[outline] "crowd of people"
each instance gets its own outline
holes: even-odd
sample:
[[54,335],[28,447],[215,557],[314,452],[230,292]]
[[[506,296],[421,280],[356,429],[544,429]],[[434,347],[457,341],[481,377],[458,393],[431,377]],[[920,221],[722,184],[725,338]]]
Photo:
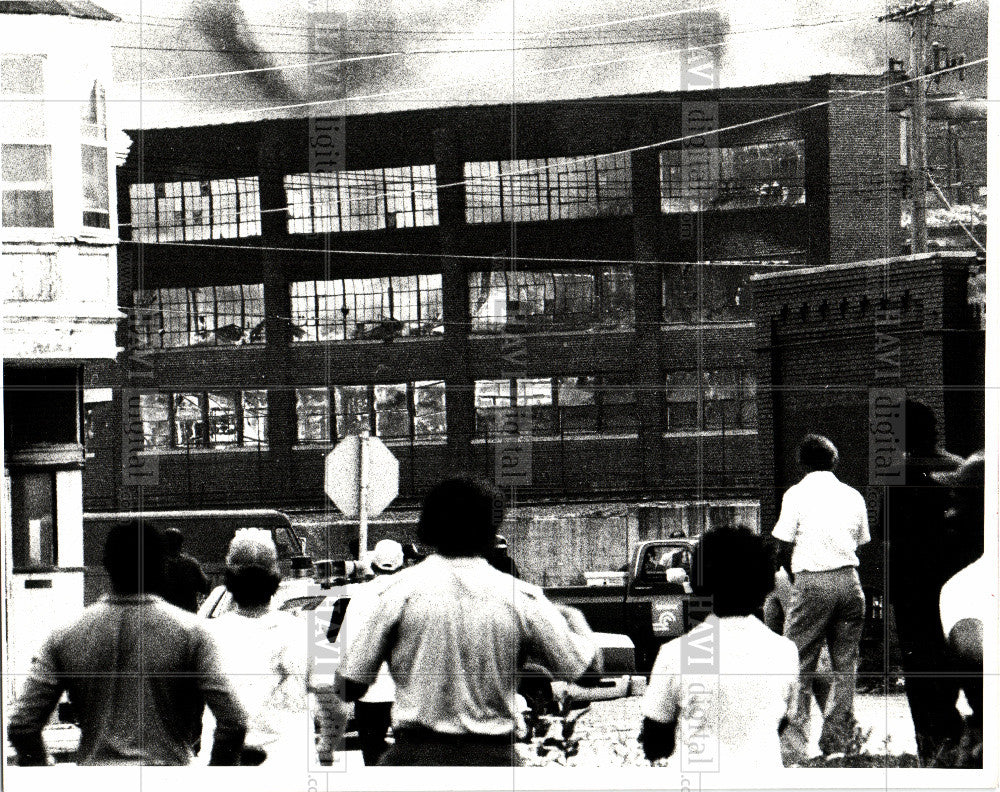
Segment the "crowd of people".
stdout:
[[[410,564],[399,542],[380,541],[368,558],[374,578],[355,590],[340,628],[344,656],[334,677],[324,679],[311,667],[302,620],[271,606],[281,580],[274,544],[266,531],[238,531],[226,556],[225,582],[236,608],[209,623],[162,598],[164,570],[182,569],[196,591],[206,588],[188,563],[179,560],[179,543],[141,522],[116,527],[108,537],[104,561],[113,591],[44,642],[10,720],[7,733],[22,765],[47,763],[42,731],[64,691],[78,713],[81,739],[76,761],[82,764],[157,764],[270,765],[300,762],[314,739],[308,697],[321,701],[321,724],[328,734],[344,728],[351,703],[365,765],[517,766],[518,674],[530,660],[555,678],[587,684],[600,676],[603,657],[581,612],[550,602],[540,588],[521,580],[498,531],[504,517],[503,499],[488,485],[455,478],[436,485],[424,499],[416,537],[435,552]],[[835,477],[839,452],[827,438],[810,434],[798,449],[804,477],[786,492],[771,540],[739,525],[714,528],[702,535],[691,558],[690,592],[711,604],[711,614],[687,634],[660,647],[642,703],[641,743],[647,758],[679,767],[701,739],[711,741],[716,762],[727,769],[785,767],[807,759],[813,699],[823,714],[820,748],[825,755],[844,751],[857,732],[854,697],[866,601],[859,581],[857,548],[871,540],[865,498]],[[887,594],[895,609],[903,672],[923,766],[982,766],[982,626],[989,587],[983,554],[983,455],[962,460],[940,453],[925,414],[916,406],[906,415],[927,437],[907,455],[908,484],[891,495],[885,529],[891,566]],[[974,715],[964,719],[955,706],[962,689]],[[709,645],[709,671],[695,666],[695,655]],[[923,554],[911,551],[914,536],[932,543]]]

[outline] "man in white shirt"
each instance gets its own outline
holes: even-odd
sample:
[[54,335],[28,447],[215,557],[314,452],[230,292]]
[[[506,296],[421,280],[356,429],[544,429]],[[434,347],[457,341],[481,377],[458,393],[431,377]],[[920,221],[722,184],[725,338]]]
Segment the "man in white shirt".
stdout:
[[772,563],[764,539],[745,528],[719,527],[703,534],[691,564],[693,593],[712,602],[712,614],[687,634],[664,645],[658,652],[641,706],[644,719],[640,739],[648,759],[669,758],[666,766],[681,770],[732,773],[777,769],[783,766],[779,740],[779,725],[795,706],[799,656],[795,644],[767,628],[756,616],[773,584]]
[[807,475],[784,494],[780,516],[772,534],[779,543],[779,556],[793,583],[793,595],[783,634],[795,643],[799,651],[800,689],[796,711],[782,737],[786,756],[805,757],[809,736],[807,732],[812,684],[822,646],[828,644],[833,672],[833,687],[826,705],[820,747],[824,754],[842,751],[853,737],[855,725],[853,707],[859,649],[866,604],[857,571],[857,547],[870,541],[866,505],[862,494],[837,479],[833,472],[839,459],[837,449],[829,439],[818,435],[808,435],[799,446],[798,458]]
[[419,540],[436,548],[437,552],[415,566],[393,575],[359,625],[338,675],[338,685],[347,700],[357,700],[374,680],[386,660],[397,691],[392,713],[394,744],[379,761],[383,765],[425,765],[510,766],[519,764],[514,747],[516,675],[525,658],[535,659],[557,678],[574,681],[587,671],[600,671],[600,654],[580,612],[559,608],[547,600],[540,589],[492,568],[486,559],[494,548],[503,508],[498,495],[483,486],[461,479],[451,479],[434,486],[425,499],[418,527]]

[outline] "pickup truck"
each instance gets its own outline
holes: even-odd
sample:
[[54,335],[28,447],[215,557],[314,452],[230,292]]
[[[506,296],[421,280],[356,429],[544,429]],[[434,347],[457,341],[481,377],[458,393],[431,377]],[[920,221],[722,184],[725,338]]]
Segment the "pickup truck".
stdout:
[[691,558],[698,540],[685,537],[642,542],[637,546],[625,571],[606,575],[605,582],[611,584],[546,588],[544,593],[554,602],[572,606],[580,610],[594,631],[610,633],[625,633],[635,645],[636,665],[639,670],[649,671],[661,644],[686,632],[692,625],[692,616],[696,622],[708,614],[694,612],[690,605],[690,586]]

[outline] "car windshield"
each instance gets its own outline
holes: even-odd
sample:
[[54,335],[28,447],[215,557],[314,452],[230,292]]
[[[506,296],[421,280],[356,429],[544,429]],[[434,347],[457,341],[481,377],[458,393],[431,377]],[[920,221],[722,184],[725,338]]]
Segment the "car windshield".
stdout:
[[669,578],[675,578],[676,574],[668,574],[668,570],[681,570],[685,575],[690,575],[691,559],[690,550],[684,547],[651,547],[645,553],[640,572],[646,582],[667,582]]

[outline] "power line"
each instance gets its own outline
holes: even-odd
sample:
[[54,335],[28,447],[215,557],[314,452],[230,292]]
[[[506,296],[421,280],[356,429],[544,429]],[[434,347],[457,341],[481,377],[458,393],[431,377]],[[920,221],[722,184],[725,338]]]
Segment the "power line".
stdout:
[[[147,80],[122,81],[122,84],[145,84],[257,73],[323,66],[377,59],[422,55],[449,54],[471,55],[495,53],[543,51],[597,47],[612,47],[685,40],[689,39],[688,35],[671,35],[639,39],[609,40],[539,45],[481,48],[399,50],[386,52],[361,53],[338,59],[329,59],[249,69],[202,73],[172,77],[164,77]],[[258,54],[271,56],[298,55],[316,55],[314,51],[304,50],[269,51],[265,50],[221,50],[214,48],[151,47],[146,45],[114,45],[118,49],[133,49],[178,52],[204,52],[222,55],[237,54]],[[726,37],[779,30],[842,24],[859,21],[868,17],[834,18],[815,22],[765,27],[755,27],[727,31],[720,36]]]
[[[757,125],[827,106],[839,101],[845,101],[886,92],[891,89],[915,82],[932,78],[934,74],[897,81],[893,85],[852,92],[841,98],[825,100],[767,116],[711,130],[712,135]],[[545,165],[520,169],[501,175],[507,178],[546,171],[556,167],[569,166],[676,144],[700,137],[705,133],[700,131],[688,135],[606,153],[568,158]],[[475,184],[493,176],[468,178],[460,181],[436,185],[438,190]],[[988,62],[988,56],[974,61],[940,70],[938,74],[954,71],[960,68],[968,68]],[[416,188],[391,194],[394,197],[417,194],[422,191]],[[287,206],[261,210],[262,214],[272,212],[286,212],[291,207]],[[371,200],[373,196],[366,196],[359,199],[351,199],[348,203]],[[373,197],[387,197],[389,193],[380,193]],[[324,204],[309,204],[302,207],[320,205]]]
[[[647,21],[685,15],[691,13],[703,13],[707,11],[718,10],[721,6],[712,5],[707,6],[679,9],[653,14],[610,20],[584,25],[566,27],[534,32],[526,31],[520,35],[545,37],[558,34],[588,30],[627,24],[638,21]],[[186,17],[152,16],[137,15],[141,18],[136,22],[128,22],[128,24],[144,25],[143,19],[148,18],[160,20],[171,20],[192,23],[196,23],[202,20]],[[247,28],[276,29],[285,30],[296,29],[296,26],[285,25],[247,24]],[[415,29],[401,29],[389,27],[384,29],[372,28],[377,31],[382,30],[393,32],[400,30],[413,33],[432,32],[449,32],[444,30],[426,31]],[[450,32],[462,34],[469,32],[457,29]],[[508,32],[502,30],[494,31],[499,35]],[[309,26],[303,26],[303,30],[308,30]],[[362,27],[353,30],[364,30]]]

